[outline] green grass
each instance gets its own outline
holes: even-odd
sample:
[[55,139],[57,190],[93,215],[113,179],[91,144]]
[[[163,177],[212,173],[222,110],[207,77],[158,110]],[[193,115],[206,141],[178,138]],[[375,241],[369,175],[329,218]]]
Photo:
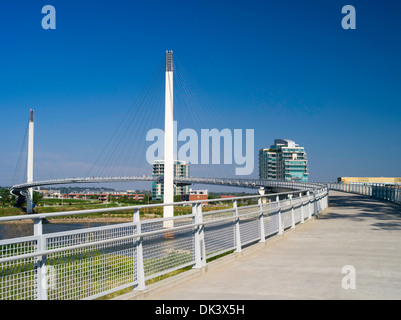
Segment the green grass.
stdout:
[[[113,254],[107,249],[90,248],[82,252],[65,252],[48,256],[47,265],[55,270],[56,278],[55,288],[49,288],[48,299],[80,299],[117,287],[133,281],[133,276],[135,269],[132,257],[117,253]],[[2,287],[7,287],[7,290],[0,290],[0,299],[33,299],[34,275],[34,268],[33,259],[23,261],[0,264],[0,283]],[[146,276],[158,274],[166,270],[166,266],[170,268],[192,262],[192,252],[179,250],[172,250],[166,256],[144,260],[144,266]],[[149,285],[192,269],[192,265],[184,267],[146,280],[145,284]],[[107,300],[132,291],[134,287],[130,287],[101,297],[98,300]],[[207,263],[230,254],[232,250],[217,256],[207,259]],[[131,248],[132,244],[121,245],[119,250]],[[2,249],[15,253],[18,248],[3,248]],[[20,248],[26,252],[26,248]]]
[[[94,209],[113,208],[118,207],[118,204],[114,203],[102,204],[94,204],[90,202],[86,204],[81,203],[83,200],[75,200],[77,203],[73,205],[53,206],[41,206],[33,208],[35,213],[52,213],[73,211]],[[56,217],[52,217],[51,219],[64,219],[101,218],[132,218],[133,210],[122,210],[120,211],[116,211],[100,213],[94,213],[82,215],[76,215]],[[141,217],[163,217],[163,207],[155,207],[153,208],[143,208],[140,212]],[[12,207],[4,207],[0,209],[0,217],[22,215],[26,215],[24,209]],[[192,207],[188,206],[176,206],[174,209],[174,215],[177,216],[191,214],[192,212]],[[227,207],[221,206],[214,207],[202,207],[202,212],[207,212],[213,210],[225,209]],[[122,204],[121,207],[127,206],[133,204]],[[47,199],[50,200],[59,200],[57,199]]]
[[[113,288],[133,281],[134,267],[132,257],[121,254],[112,254],[106,249],[87,249],[82,253],[66,253],[50,255],[47,260],[47,264],[55,273],[56,277],[55,288],[48,288],[48,299],[81,299],[90,295],[94,295]],[[33,260],[25,261],[21,261],[17,263],[5,263],[0,265],[0,285],[8,289],[0,290],[0,300],[7,299],[33,299],[34,275],[34,267]],[[158,258],[148,259],[144,261],[144,266],[146,273],[155,274],[163,271],[167,263],[174,261],[178,264],[192,261],[192,257],[191,253],[183,253],[176,251],[172,251],[167,256]],[[161,280],[176,274],[189,270],[190,266],[145,281],[147,285]],[[108,299],[124,292],[124,290],[105,296],[99,299]]]
[[[112,276],[119,273],[134,274],[132,258],[117,254],[111,254],[99,249],[88,250],[83,253],[67,254],[48,258],[48,265],[61,275],[58,284],[59,288],[53,290],[68,290],[68,295],[61,295],[61,299],[72,299],[85,297],[85,290],[89,290],[91,295],[96,294],[128,282],[125,278],[117,282],[117,286]],[[27,296],[33,292],[34,281],[33,274],[33,262],[23,262],[17,263],[0,265],[0,287],[5,287],[9,285],[12,287],[12,297],[23,299],[34,299]],[[172,251],[165,257],[149,259],[144,262],[147,275],[161,273],[168,262],[175,261],[178,266],[192,261],[192,253],[186,252]],[[37,213],[47,213],[105,207],[116,207],[116,204],[84,204],[80,202],[72,206],[59,206],[39,207],[35,208]],[[93,218],[102,217],[115,218],[132,218],[132,210],[124,210],[119,212],[98,213],[87,215],[79,215],[77,219],[86,217]],[[189,266],[146,280],[146,285],[154,283],[189,270],[193,267]],[[0,209],[0,216],[25,215],[23,209],[8,207]],[[141,216],[152,215],[161,218],[163,211],[163,207],[157,208],[148,208],[141,210]],[[192,214],[192,206],[176,206],[175,215]],[[110,299],[124,293],[132,291],[132,287],[105,296],[98,299]],[[215,207],[202,207],[203,212],[227,208],[226,206],[217,206]],[[10,299],[10,292],[0,291],[0,299]],[[49,291],[49,298],[57,299],[56,291]],[[67,279],[80,284],[76,288],[67,283]],[[228,252],[207,260],[209,262],[231,253]],[[17,280],[25,271],[26,281]],[[60,221],[67,217],[59,217]]]

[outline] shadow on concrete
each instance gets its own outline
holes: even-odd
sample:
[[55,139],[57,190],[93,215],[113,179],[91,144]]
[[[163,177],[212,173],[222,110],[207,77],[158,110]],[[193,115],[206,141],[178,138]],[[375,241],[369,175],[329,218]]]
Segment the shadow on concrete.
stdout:
[[341,219],[355,221],[367,221],[368,219],[374,221],[371,225],[373,230],[401,230],[401,206],[392,202],[378,199],[363,195],[338,192],[333,192],[330,196],[329,201],[329,205],[332,209],[331,211],[319,217],[319,219]]

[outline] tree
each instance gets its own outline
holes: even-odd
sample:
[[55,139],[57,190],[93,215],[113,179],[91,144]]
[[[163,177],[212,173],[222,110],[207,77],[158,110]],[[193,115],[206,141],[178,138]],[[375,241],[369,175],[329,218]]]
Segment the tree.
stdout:
[[43,194],[42,194],[38,192],[34,191],[33,194],[33,203],[35,203],[37,205],[43,198]]
[[11,201],[11,197],[9,189],[5,188],[1,189],[0,190],[0,204],[2,205],[6,205],[10,203]]

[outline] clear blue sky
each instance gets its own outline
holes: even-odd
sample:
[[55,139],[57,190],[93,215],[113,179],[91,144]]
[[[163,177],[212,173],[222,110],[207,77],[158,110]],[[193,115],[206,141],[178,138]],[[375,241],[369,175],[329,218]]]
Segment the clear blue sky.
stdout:
[[[257,150],[271,145],[275,138],[291,139],[305,147],[309,159],[310,181],[334,179],[340,176],[401,176],[401,4],[397,1],[293,0],[267,1],[132,1],[17,0],[0,2],[0,185],[10,185],[23,139],[30,107],[36,110],[35,178],[79,176],[87,172],[157,66],[163,60],[165,51],[171,49],[219,110],[231,128],[255,129],[255,176],[257,176]],[[356,7],[356,30],[342,30],[342,7],[348,3]],[[43,30],[41,9],[48,3],[56,8],[56,30]]]

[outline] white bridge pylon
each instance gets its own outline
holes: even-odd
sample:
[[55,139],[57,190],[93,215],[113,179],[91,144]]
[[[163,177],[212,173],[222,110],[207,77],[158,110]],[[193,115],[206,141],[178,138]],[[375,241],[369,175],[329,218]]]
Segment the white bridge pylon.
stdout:
[[[27,168],[27,183],[32,183],[33,181],[33,158],[34,136],[34,112],[31,108],[30,112],[28,128],[28,145]],[[33,212],[33,189],[32,187],[27,189],[27,196],[26,198],[27,202],[27,206],[26,210],[29,215]]]
[[[174,202],[174,133],[173,100],[173,51],[166,51],[166,62],[165,85],[165,126],[164,149],[164,178],[163,203],[170,203]],[[163,218],[170,218],[174,216],[174,206],[163,206]],[[164,227],[169,228],[173,227],[173,220],[164,221]]]

